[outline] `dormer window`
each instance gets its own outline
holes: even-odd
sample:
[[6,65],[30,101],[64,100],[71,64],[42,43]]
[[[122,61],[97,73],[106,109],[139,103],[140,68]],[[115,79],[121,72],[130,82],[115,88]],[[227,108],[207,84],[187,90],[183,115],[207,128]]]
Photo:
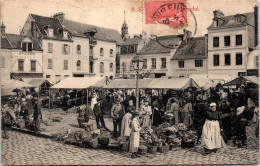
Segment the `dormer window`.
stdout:
[[63,31],[63,37],[64,39],[68,39],[68,32],[67,31]]
[[214,24],[215,28],[217,26],[219,26],[219,20],[214,20]]
[[242,23],[242,16],[238,16],[235,18],[235,22],[238,23]]
[[48,28],[48,35],[49,37],[53,37],[54,33],[54,32],[52,28]]
[[33,47],[33,44],[29,42],[22,42],[22,51],[26,52],[31,51],[32,51]]

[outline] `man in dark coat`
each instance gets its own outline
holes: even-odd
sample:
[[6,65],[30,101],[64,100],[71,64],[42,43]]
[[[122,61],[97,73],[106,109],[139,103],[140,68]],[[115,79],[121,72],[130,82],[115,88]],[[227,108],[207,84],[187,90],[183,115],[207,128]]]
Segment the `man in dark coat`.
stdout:
[[230,116],[231,112],[231,109],[229,105],[228,106],[226,100],[223,100],[221,103],[220,107],[219,108],[220,113],[221,111],[221,116],[223,127],[223,131],[225,135],[228,138],[226,139],[231,139],[232,135],[231,130],[231,114]]
[[39,132],[40,130],[40,121],[42,118],[42,114],[40,104],[37,97],[35,96],[32,102],[33,106],[33,110],[34,110],[33,114],[34,120],[34,130],[35,132]]
[[[104,121],[102,107],[103,109],[102,105],[102,101],[101,103],[102,99],[100,97],[97,101],[97,102],[94,106],[93,111],[96,118],[97,129],[98,128],[100,129],[101,127],[107,129]],[[101,121],[101,125],[100,127],[100,123]]]

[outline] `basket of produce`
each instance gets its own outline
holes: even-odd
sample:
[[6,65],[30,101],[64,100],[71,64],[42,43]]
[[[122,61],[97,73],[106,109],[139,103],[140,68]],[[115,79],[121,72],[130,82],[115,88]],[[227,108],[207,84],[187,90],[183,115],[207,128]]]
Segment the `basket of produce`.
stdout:
[[129,145],[129,141],[124,141],[126,142],[121,142],[120,145],[120,149],[123,151],[128,151],[129,149],[128,150]]
[[157,152],[157,148],[159,147],[152,145],[148,145],[148,152],[154,154]]
[[183,131],[187,130],[187,128],[185,124],[183,123],[179,123],[177,126],[178,130]]
[[148,154],[147,153],[147,149],[148,150],[147,146],[141,145],[140,146],[138,149],[139,154],[144,155]]
[[86,131],[90,132],[94,130],[94,128],[93,124],[83,123],[82,124],[82,125],[85,130]]
[[53,117],[53,122],[61,122],[63,118],[59,116],[58,116],[54,118]]
[[101,144],[102,147],[104,147],[108,146],[109,142],[110,142],[110,138],[108,137],[99,137],[98,139],[98,143]]
[[184,138],[183,140],[182,138],[181,147],[184,148],[190,148],[195,146],[195,141],[191,140],[193,139],[188,138]]
[[167,153],[169,150],[169,145],[165,143],[165,144],[158,147],[158,152],[163,153]]
[[172,135],[165,137],[167,138],[167,142],[168,144],[173,143],[174,143],[174,139],[176,138],[176,135]]
[[25,121],[23,119],[19,119],[17,122],[17,127],[21,128],[25,128]]
[[174,144],[180,147],[182,142],[183,141],[179,138],[175,138],[174,140]]

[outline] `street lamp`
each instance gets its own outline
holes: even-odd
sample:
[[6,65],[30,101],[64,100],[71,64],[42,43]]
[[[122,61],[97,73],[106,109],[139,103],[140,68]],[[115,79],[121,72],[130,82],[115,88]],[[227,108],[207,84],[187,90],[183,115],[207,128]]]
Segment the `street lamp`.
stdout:
[[136,101],[136,111],[138,111],[139,105],[139,87],[138,83],[139,77],[139,71],[141,71],[143,67],[144,61],[144,59],[138,55],[136,55],[132,60],[133,66],[136,71],[137,75],[136,73],[136,94],[137,92]]

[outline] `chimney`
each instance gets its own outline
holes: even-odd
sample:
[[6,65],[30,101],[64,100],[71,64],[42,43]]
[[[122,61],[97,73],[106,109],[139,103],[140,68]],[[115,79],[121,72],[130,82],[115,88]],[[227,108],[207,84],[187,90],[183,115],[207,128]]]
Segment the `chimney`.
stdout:
[[255,6],[254,9],[254,15],[255,29],[255,46],[259,45],[258,44],[258,6]]
[[1,35],[5,34],[5,31],[6,27],[2,21],[1,28]]
[[184,28],[183,31],[183,41],[188,41],[192,36],[192,32],[187,30]]
[[36,26],[36,22],[34,21],[32,21],[31,24],[31,36],[34,38],[38,37],[37,36]]
[[53,18],[54,18],[58,19],[61,23],[63,26],[63,22],[65,18],[65,14],[62,12],[60,12],[55,14],[54,13]]
[[208,34],[205,34],[205,55],[207,55],[208,51]]
[[224,17],[224,13],[223,12],[219,10],[215,10],[214,12],[213,10],[214,16],[214,18],[220,18]]

